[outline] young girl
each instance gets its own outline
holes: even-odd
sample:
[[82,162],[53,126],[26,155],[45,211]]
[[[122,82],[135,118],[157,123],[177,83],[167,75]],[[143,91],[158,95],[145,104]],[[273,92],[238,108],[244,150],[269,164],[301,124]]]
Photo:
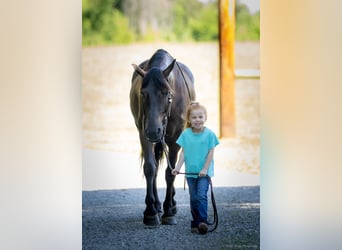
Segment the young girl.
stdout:
[[208,206],[207,195],[209,187],[209,178],[213,176],[214,172],[214,165],[213,158],[215,146],[219,144],[219,142],[214,132],[203,125],[207,119],[207,112],[206,108],[198,103],[191,103],[187,111],[186,118],[187,120],[186,127],[176,142],[181,146],[181,150],[178,161],[175,167],[172,171],[172,175],[177,175],[184,162],[185,164],[186,179],[189,188],[191,212],[193,220],[191,222],[191,232],[197,232],[204,234],[208,232],[207,211]]

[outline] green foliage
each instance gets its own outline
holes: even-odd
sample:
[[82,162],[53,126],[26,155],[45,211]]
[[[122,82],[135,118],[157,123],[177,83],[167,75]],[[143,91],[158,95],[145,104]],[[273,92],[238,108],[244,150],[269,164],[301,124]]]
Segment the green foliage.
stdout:
[[208,4],[208,6],[206,7],[201,9],[196,16],[196,17],[191,19],[189,23],[192,38],[196,41],[213,41],[218,39],[218,9],[216,5],[217,4]]
[[114,8],[117,1],[109,0],[83,0],[82,13],[82,45],[104,45],[116,43],[129,43],[135,40],[135,34],[131,31],[128,25],[128,19],[118,9]]
[[248,8],[244,5],[237,2],[235,12],[235,23],[236,27],[235,34],[235,39],[239,41],[254,40],[259,40],[260,38],[260,12],[258,12],[253,15],[250,14]]
[[[95,45],[104,45],[136,42],[137,41],[151,42],[156,41],[218,41],[218,7],[217,0],[206,1],[192,0],[156,0],[156,2],[149,0],[82,0],[82,33],[84,46]],[[251,15],[245,5],[241,4],[236,0],[235,20],[236,28],[235,39],[240,41],[251,40],[259,40],[260,36],[260,13]],[[144,12],[142,10],[143,6],[147,6],[148,11]]]
[[196,18],[196,13],[198,13],[201,9],[201,3],[196,0],[175,0],[173,6],[172,10],[173,22],[173,32],[177,41],[185,41],[194,40],[193,35],[192,37],[192,32],[190,22],[194,27],[194,21]]

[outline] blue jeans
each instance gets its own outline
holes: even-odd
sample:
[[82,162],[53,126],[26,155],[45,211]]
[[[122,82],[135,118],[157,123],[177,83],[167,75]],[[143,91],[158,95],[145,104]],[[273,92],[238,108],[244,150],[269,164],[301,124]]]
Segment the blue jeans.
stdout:
[[203,222],[208,223],[207,218],[208,201],[207,194],[209,187],[209,177],[205,177],[191,178],[187,178],[187,183],[189,188],[190,202],[191,212],[193,220],[191,222],[191,228],[198,227],[199,223]]

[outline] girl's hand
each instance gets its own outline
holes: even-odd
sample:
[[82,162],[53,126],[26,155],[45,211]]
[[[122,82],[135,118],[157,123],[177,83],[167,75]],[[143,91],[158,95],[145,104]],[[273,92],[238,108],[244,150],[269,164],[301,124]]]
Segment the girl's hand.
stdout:
[[172,175],[178,175],[179,173],[180,172],[175,169],[174,169],[171,171]]
[[205,177],[207,175],[207,171],[205,170],[201,170],[199,174],[200,177]]

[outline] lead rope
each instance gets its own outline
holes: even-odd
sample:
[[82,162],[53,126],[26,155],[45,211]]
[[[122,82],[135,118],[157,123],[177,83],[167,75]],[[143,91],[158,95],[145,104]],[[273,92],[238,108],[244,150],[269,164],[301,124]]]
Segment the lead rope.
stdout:
[[[208,179],[211,192],[211,199],[214,215],[213,222],[211,223],[207,223],[210,225],[214,225],[214,228],[213,228],[207,231],[212,232],[217,229],[218,223],[218,215],[215,198],[214,195],[212,182],[210,177],[208,175],[206,176]],[[163,136],[161,140],[162,147],[166,157],[167,161],[168,168],[172,171],[173,169],[170,163],[167,150],[166,148],[166,144]],[[183,172],[185,173],[179,172],[178,173],[178,174],[191,175],[198,175],[198,173],[189,173]],[[184,179],[184,190],[185,188],[185,177]]]

